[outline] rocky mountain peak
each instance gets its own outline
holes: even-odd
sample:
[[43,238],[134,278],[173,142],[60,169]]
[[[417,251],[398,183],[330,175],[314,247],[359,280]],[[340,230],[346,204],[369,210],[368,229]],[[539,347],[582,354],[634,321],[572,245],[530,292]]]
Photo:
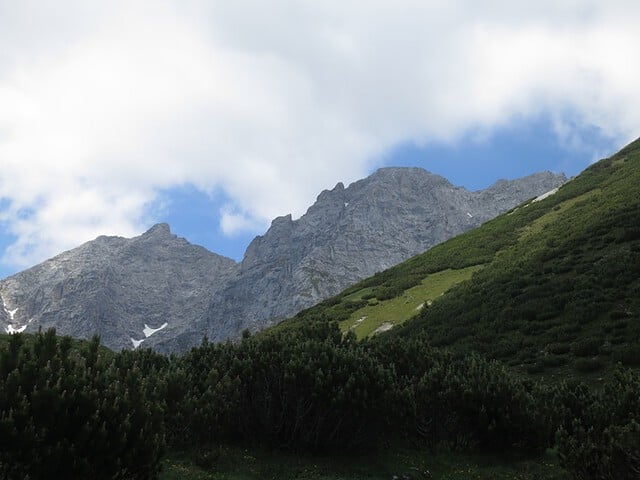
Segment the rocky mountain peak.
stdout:
[[142,234],[142,237],[162,237],[175,236],[171,233],[170,226],[166,223],[158,223]]
[[[4,331],[24,329],[28,332],[54,327],[61,333],[87,339],[97,332],[106,345],[116,350],[138,346],[144,342],[145,346],[152,346],[163,341],[162,336],[176,337],[192,327],[190,322],[203,317],[208,305],[210,296],[225,285],[238,269],[236,262],[208,251],[172,234],[167,224],[158,224],[139,236],[130,239],[102,236],[29,269],[0,281],[0,295],[5,306]],[[5,312],[14,312],[9,320]]]
[[354,183],[349,188],[353,190],[385,188],[403,188],[420,186],[422,188],[428,187],[432,188],[437,187],[450,187],[452,186],[448,180],[443,177],[418,167],[385,167],[377,170],[370,176]]
[[511,181],[499,181],[487,189],[475,192],[451,185],[446,179],[421,168],[380,168],[370,176],[346,186],[341,183],[321,193],[303,216],[295,220],[289,214],[274,219],[268,231],[251,242],[241,264],[210,252],[173,234],[166,223],[157,224],[141,235],[132,239],[102,236],[0,282],[0,327],[13,331],[55,327],[60,333],[87,338],[98,332],[106,345],[115,349],[149,346],[165,352],[183,351],[200,342],[205,333],[212,341],[236,337],[245,328],[260,329],[340,291],[349,285],[398,263],[449,238],[472,228],[527,199],[549,192],[564,182],[566,177],[546,172]]
[[286,230],[290,228],[293,223],[292,217],[291,213],[283,216],[277,217],[271,222],[271,229],[282,230]]
[[263,235],[252,242],[242,263],[241,273],[226,288],[215,295],[210,305],[207,331],[210,339],[221,340],[245,328],[258,329],[340,291],[350,284],[396,264],[445,240],[474,227],[527,199],[548,191],[564,182],[565,177],[549,174],[513,181],[499,182],[491,188],[478,192],[470,192],[463,188],[453,186],[444,178],[419,168],[380,168],[371,176],[353,183],[346,188],[341,184],[320,194],[315,202],[301,218],[282,217]]

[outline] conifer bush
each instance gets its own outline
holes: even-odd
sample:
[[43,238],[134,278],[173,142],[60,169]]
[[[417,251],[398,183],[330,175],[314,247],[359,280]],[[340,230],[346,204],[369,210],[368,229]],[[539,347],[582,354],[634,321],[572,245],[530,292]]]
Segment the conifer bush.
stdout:
[[134,360],[125,368],[119,368],[114,360],[105,358],[99,352],[99,338],[95,338],[83,349],[72,348],[69,337],[58,338],[53,329],[43,333],[38,333],[28,345],[20,334],[13,335],[6,350],[0,352],[0,478],[11,479],[88,478],[102,479],[121,478],[144,479],[157,477],[164,443],[161,397],[154,397],[153,378],[145,375]]
[[640,395],[640,375],[637,371],[625,370],[619,367],[611,381],[606,384],[602,391],[589,392],[585,389],[565,392],[562,401],[565,421],[561,423],[556,436],[558,451],[563,464],[576,480],[631,480],[640,478]]

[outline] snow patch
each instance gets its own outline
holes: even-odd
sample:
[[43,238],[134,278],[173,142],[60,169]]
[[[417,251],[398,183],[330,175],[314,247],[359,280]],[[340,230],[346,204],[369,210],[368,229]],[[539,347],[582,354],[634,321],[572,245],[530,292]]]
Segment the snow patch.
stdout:
[[[9,315],[10,321],[12,323],[14,322],[14,318],[16,313],[20,308],[17,308],[10,310],[4,298],[0,296],[2,300],[3,308],[5,312]],[[26,328],[27,324],[17,327],[11,324],[10,324],[5,328],[5,332],[9,334],[19,333],[23,332]]]
[[145,338],[139,340],[133,339],[135,338],[129,337],[133,345],[134,350],[138,348],[144,341],[144,340],[152,335],[157,332],[167,327],[169,322],[166,322],[159,327],[155,329],[144,323],[143,335],[144,333]]
[[168,323],[166,322],[159,327],[154,329],[150,327],[146,324],[144,324],[145,329],[144,327],[143,333],[145,337],[149,337],[155,333],[167,327]]
[[356,320],[355,321],[349,328],[352,329],[354,329],[364,321],[367,317],[368,316],[363,316]]
[[415,309],[415,311],[419,311],[420,310],[424,307],[425,303],[422,303],[418,305]]
[[383,322],[379,327],[374,330],[373,334],[375,334],[387,331],[393,328],[393,324],[390,322]]
[[532,202],[537,202],[542,200],[554,194],[558,191],[558,187],[555,188],[535,198]]
[[10,334],[21,333],[27,328],[27,325],[23,325],[22,327],[14,328],[14,326],[12,325],[8,325],[5,329],[6,333]]
[[349,202],[345,202],[344,205],[345,209],[347,206],[348,208]]
[[467,215],[469,218],[473,218],[473,215],[468,212],[467,211]]

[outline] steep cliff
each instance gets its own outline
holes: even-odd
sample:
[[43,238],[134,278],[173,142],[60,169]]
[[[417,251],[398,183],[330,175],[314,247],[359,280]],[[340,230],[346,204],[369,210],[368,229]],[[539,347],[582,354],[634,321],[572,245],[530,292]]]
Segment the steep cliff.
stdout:
[[349,285],[398,263],[454,236],[475,227],[526,200],[552,190],[566,181],[566,176],[543,172],[512,181],[501,180],[485,190],[474,192],[454,186],[442,177],[418,168],[384,168],[346,188],[340,182],[333,190],[321,192],[313,206],[297,221],[288,216],[276,218],[265,235],[257,237],[248,247],[237,278],[215,295],[208,312],[207,332],[211,339],[220,340],[234,335],[246,328],[258,330],[340,291]]

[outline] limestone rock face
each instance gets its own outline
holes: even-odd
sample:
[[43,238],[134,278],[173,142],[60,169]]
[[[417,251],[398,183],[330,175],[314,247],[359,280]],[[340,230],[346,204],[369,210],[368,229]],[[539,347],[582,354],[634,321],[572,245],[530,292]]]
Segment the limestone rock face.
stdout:
[[163,352],[181,352],[200,342],[205,334],[213,341],[235,338],[245,329],[259,330],[344,289],[351,284],[396,264],[458,234],[473,228],[528,199],[544,194],[567,181],[564,176],[546,172],[511,181],[500,180],[487,189],[475,192],[454,186],[445,179],[418,168],[384,168],[346,188],[341,183],[319,195],[316,201],[300,219],[295,220],[289,215],[276,218],[266,233],[251,242],[241,263],[217,255],[172,234],[167,224],[158,224],[142,235],[131,239],[103,236],[24,271],[0,281],[0,328],[8,332],[55,328],[60,333],[82,338],[100,335],[104,344],[113,349],[151,347]]
[[[100,335],[103,343],[113,349],[132,348],[137,341],[143,340],[143,345],[152,347],[167,338],[178,337],[207,311],[209,297],[226,284],[238,268],[236,262],[208,251],[172,234],[167,224],[158,224],[141,236],[130,239],[102,236],[77,248],[61,254],[34,267],[0,281],[0,294],[4,303],[4,330],[24,328],[28,332],[55,327],[58,332],[80,338],[89,338],[95,334]],[[166,323],[165,327],[146,337],[144,333],[160,327]],[[186,348],[190,345],[176,345],[176,349]],[[7,312],[13,312],[12,318],[7,318]]]
[[552,190],[566,181],[566,176],[543,172],[513,181],[500,180],[487,189],[475,192],[454,186],[445,179],[419,168],[382,168],[367,178],[356,182],[346,188],[340,183],[332,190],[324,190],[304,216],[295,221],[289,216],[276,218],[265,235],[257,237],[248,247],[238,276],[224,289],[217,292],[209,309],[207,331],[210,339],[220,340],[236,335],[244,329],[259,330],[339,292],[351,284],[394,265],[454,236],[473,228],[528,199]]

